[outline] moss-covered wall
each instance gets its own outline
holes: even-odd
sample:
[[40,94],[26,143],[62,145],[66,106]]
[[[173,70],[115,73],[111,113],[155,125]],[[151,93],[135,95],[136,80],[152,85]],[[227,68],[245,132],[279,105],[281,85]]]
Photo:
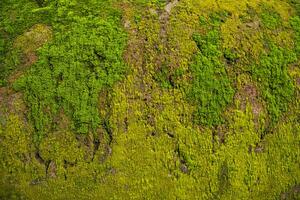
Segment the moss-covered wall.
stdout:
[[0,199],[252,199],[300,199],[300,191],[300,27],[299,4],[292,0],[206,0],[140,1],[89,0],[84,3],[76,0],[35,1],[31,0],[14,1],[5,0],[0,2],[0,178]]

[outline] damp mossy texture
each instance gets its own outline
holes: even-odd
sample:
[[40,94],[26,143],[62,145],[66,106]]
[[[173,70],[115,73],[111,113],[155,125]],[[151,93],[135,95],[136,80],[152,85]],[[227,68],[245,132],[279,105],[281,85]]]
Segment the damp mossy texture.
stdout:
[[35,200],[108,199],[217,200],[268,200],[272,199],[289,200],[300,199],[300,2],[295,0],[78,0],[0,0],[0,199],[7,200],[24,199]]

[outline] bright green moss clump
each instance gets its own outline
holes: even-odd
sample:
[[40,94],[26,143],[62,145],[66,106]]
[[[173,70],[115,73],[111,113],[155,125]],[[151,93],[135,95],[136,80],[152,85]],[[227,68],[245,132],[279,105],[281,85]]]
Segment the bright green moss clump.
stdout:
[[280,48],[275,46],[274,44],[270,44],[270,53],[262,55],[259,65],[255,66],[253,69],[253,76],[261,86],[262,93],[264,98],[266,99],[268,111],[273,124],[278,120],[282,113],[288,110],[289,103],[293,100],[295,92],[293,82],[291,78],[288,73],[288,64],[295,62],[297,59],[295,53],[289,50]]
[[24,77],[17,81],[14,85],[15,89],[24,91],[26,100],[31,110],[29,116],[38,134],[36,139],[40,140],[44,133],[55,129],[55,123],[54,118],[61,109],[72,119],[71,127],[78,133],[84,133],[95,130],[100,122],[97,105],[99,92],[103,89],[111,86],[120,79],[125,71],[125,66],[122,59],[122,55],[126,40],[126,35],[118,26],[118,22],[111,19],[105,19],[95,16],[85,16],[74,16],[68,25],[60,24],[55,24],[55,34],[52,42],[39,51],[39,61],[31,67]]
[[[196,104],[198,108],[195,116],[198,123],[210,126],[220,124],[222,121],[222,113],[228,104],[232,101],[234,90],[231,85],[229,78],[226,71],[226,67],[222,59],[223,54],[220,48],[220,44],[221,42],[219,33],[217,29],[209,31],[206,35],[202,36],[198,34],[194,34],[193,38],[197,45],[198,49],[199,49],[194,58],[194,61],[191,65],[191,69],[193,77],[192,85],[189,94],[188,94],[191,98]],[[216,17],[211,21],[215,24],[219,23],[220,19]]]

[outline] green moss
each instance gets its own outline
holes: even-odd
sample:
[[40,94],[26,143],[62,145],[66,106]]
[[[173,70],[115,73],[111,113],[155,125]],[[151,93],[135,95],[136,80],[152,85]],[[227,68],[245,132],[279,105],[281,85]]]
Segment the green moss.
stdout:
[[45,132],[50,131],[55,127],[53,120],[59,109],[63,109],[66,114],[72,119],[72,128],[78,133],[86,133],[90,131],[94,131],[98,126],[100,122],[97,105],[98,101],[98,93],[103,89],[107,87],[111,87],[116,81],[120,80],[125,70],[125,66],[122,60],[122,55],[126,40],[126,35],[118,26],[118,22],[111,19],[103,19],[97,16],[91,17],[73,17],[72,25],[54,24],[56,33],[51,43],[42,48],[39,52],[39,61],[30,69],[26,75],[14,84],[14,88],[25,92],[25,97],[31,110],[29,116],[34,125],[37,132],[36,141],[40,141]]
[[275,10],[266,6],[263,6],[263,11],[260,15],[261,20],[263,25],[265,28],[273,30],[280,27],[282,24],[281,18],[279,14],[274,11]]
[[[33,1],[28,0],[14,1],[5,0],[1,1],[0,12],[1,12],[0,21],[0,56],[0,86],[7,85],[7,78],[11,73],[14,70],[18,67],[18,63],[16,61],[20,59],[20,55],[15,53],[16,51],[13,46],[14,40],[16,37],[24,32],[29,28],[38,23],[42,23],[46,24],[49,22],[47,13],[43,13],[35,14],[31,12],[31,11],[39,6]],[[17,55],[14,57],[11,55]]]
[[300,17],[296,16],[292,18],[291,18],[290,22],[292,27],[294,31],[295,37],[295,50],[298,56],[300,55]]
[[298,16],[300,16],[300,2],[296,0],[289,0],[289,2],[296,11]]
[[253,67],[252,72],[253,72],[253,76],[260,85],[263,96],[267,103],[267,108],[273,124],[277,122],[282,113],[286,112],[288,110],[289,104],[294,98],[294,91],[295,93],[293,82],[291,78],[288,73],[288,65],[296,61],[296,57],[295,53],[289,50],[278,47],[273,44],[270,44],[270,53],[262,55],[261,59],[259,64]]
[[196,104],[198,108],[197,112],[195,116],[198,123],[210,126],[216,125],[222,123],[222,113],[226,107],[232,100],[234,92],[227,74],[225,65],[221,59],[223,55],[222,51],[220,49],[220,38],[218,30],[213,30],[208,32],[205,36],[195,34],[193,38],[197,45],[199,50],[195,56],[194,61],[191,65],[191,69],[193,78],[191,89],[188,95]]

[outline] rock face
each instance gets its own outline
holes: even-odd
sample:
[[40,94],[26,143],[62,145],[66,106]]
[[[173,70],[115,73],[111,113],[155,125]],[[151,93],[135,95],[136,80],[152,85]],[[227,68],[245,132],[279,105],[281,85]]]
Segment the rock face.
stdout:
[[173,2],[169,2],[165,7],[165,11],[169,14],[171,13],[173,7],[176,6],[177,2],[178,4],[178,0],[174,0]]
[[25,69],[30,66],[37,62],[38,58],[36,51],[52,39],[52,30],[49,26],[42,24],[36,24],[27,31],[15,39],[13,44],[13,48],[19,52],[19,58],[20,64],[16,71],[8,77],[8,81],[11,85],[16,80],[23,74]]
[[52,38],[52,31],[50,27],[46,25],[42,24],[35,24],[30,30],[26,32],[22,35],[17,38],[14,44],[15,48],[18,48],[22,50],[25,54],[29,54],[34,51],[41,47]]
[[187,174],[189,173],[188,167],[184,164],[181,164],[180,169],[182,173]]
[[56,166],[55,162],[51,161],[48,167],[47,174],[50,178],[55,178],[56,176]]
[[14,48],[18,49],[20,50],[22,54],[22,58],[21,63],[24,67],[29,66],[33,64],[38,60],[38,56],[37,56],[35,51],[46,43],[52,39],[52,31],[50,27],[46,25],[42,24],[36,24],[26,32],[18,37],[16,39],[14,43]]

